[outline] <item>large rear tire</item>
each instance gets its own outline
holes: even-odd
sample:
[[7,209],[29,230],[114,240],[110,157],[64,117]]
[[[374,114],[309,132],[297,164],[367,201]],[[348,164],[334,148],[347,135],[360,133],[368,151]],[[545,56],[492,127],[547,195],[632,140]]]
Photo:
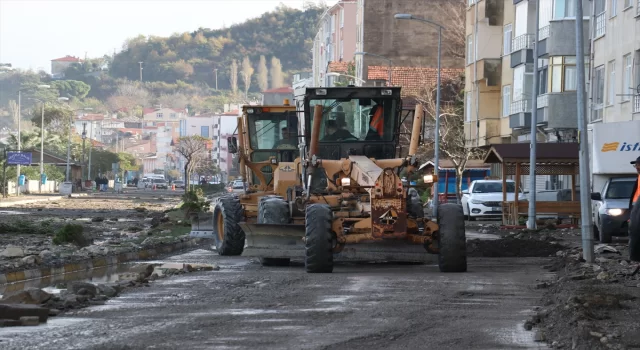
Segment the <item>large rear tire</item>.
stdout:
[[216,204],[214,211],[214,231],[217,251],[219,255],[226,256],[234,256],[241,255],[245,244],[245,234],[238,224],[242,220],[243,210],[238,198],[233,196],[220,198]]
[[438,207],[438,221],[439,229],[438,233],[439,241],[439,267],[441,272],[467,272],[466,241],[464,217],[462,206],[450,203],[446,203]]
[[[290,214],[288,204],[284,199],[273,196],[268,197],[262,197],[259,204],[257,222],[265,224],[290,224]],[[263,266],[288,266],[290,263],[290,258],[260,258],[260,261]]]
[[333,216],[331,209],[328,205],[320,204],[312,204],[306,207],[305,216],[305,265],[307,273],[331,273],[333,270],[333,250],[332,252],[333,233],[331,227]]

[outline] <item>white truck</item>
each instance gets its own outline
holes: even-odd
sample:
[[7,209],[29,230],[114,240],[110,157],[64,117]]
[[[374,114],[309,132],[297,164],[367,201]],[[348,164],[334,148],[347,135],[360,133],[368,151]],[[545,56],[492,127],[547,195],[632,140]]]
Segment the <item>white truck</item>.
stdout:
[[640,121],[625,121],[627,122],[599,123],[593,124],[591,128],[592,190],[591,196],[592,202],[592,213],[595,238],[604,243],[610,243],[613,236],[623,236],[628,234],[627,223],[629,216],[629,200],[632,194],[633,187],[638,175],[635,169],[630,163],[640,156]]

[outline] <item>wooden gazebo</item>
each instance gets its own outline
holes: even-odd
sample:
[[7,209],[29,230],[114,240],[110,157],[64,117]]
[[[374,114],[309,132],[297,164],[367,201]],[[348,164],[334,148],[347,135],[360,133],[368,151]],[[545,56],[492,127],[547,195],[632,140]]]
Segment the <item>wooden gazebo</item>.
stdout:
[[[503,187],[502,216],[504,225],[518,225],[520,216],[528,216],[529,201],[519,201],[519,192],[521,181],[521,175],[530,175],[530,143],[517,143],[515,144],[498,144],[492,145],[485,157],[484,162],[491,164],[501,164]],[[535,175],[571,175],[571,201],[536,201],[536,214],[560,214],[569,216],[574,221],[579,220],[581,211],[580,204],[576,197],[576,176],[579,172],[579,145],[575,143],[537,143]],[[510,174],[515,176],[515,197],[513,201],[507,201],[507,178]],[[529,189],[534,192],[537,189]]]

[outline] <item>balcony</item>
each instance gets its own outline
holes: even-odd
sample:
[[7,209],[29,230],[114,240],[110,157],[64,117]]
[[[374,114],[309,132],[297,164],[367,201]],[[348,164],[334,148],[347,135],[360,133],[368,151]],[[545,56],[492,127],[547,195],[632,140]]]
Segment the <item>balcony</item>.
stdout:
[[577,96],[577,92],[563,92],[559,93],[549,93],[537,96],[537,125],[545,125],[549,128],[562,129],[575,129],[577,124],[577,105],[576,107]]
[[548,94],[542,94],[544,95],[539,95],[537,98],[537,107],[538,109],[548,107]]
[[[640,113],[640,95],[635,95],[633,99],[633,113]],[[639,6],[640,4],[640,0],[639,1]]]
[[487,86],[501,86],[502,62],[501,58],[485,58],[478,61],[477,65],[478,75],[476,81],[481,81],[485,79]]
[[530,100],[526,99],[525,100],[513,101],[511,104],[510,111],[511,115],[515,114],[526,113],[530,113],[531,111]]
[[480,2],[477,0],[469,0],[469,6],[476,4],[479,6],[478,11],[478,20],[481,21],[487,19],[489,26],[503,26],[504,8],[504,0],[487,0]]
[[512,51],[510,56],[511,68],[515,68],[519,65],[527,63],[533,63],[533,52],[532,50],[535,37],[533,34],[525,34],[517,37],[512,40]]
[[[538,57],[553,56],[576,56],[575,33],[575,19],[568,18],[557,20],[552,20],[549,25],[539,29]],[[589,19],[583,19],[583,34],[585,38],[589,38]],[[589,52],[590,40],[584,40],[584,48],[585,52]]]

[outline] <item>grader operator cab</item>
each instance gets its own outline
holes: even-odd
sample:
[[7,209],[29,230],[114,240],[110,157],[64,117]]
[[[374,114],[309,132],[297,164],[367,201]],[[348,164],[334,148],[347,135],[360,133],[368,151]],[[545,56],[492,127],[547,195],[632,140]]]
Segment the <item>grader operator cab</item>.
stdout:
[[[226,195],[217,199],[212,207],[214,213],[207,213],[201,218],[192,221],[191,237],[213,238],[219,255],[242,255],[245,243],[245,234],[238,225],[239,221],[250,222],[257,222],[259,200],[277,196],[281,197],[286,195],[288,189],[299,185],[300,179],[294,170],[299,168],[300,164],[298,144],[298,126],[295,107],[285,100],[282,106],[243,106],[242,116],[238,118],[238,137],[228,137],[227,142],[228,151],[238,156],[240,177],[245,183],[243,193]],[[262,262],[268,263],[268,258]]]
[[[417,151],[423,116],[422,107],[416,108],[408,156],[400,158],[399,138],[401,103],[400,88],[341,87],[337,88],[307,88],[304,100],[304,114],[299,120],[302,132],[302,159],[293,163],[290,170],[300,177],[300,183],[287,187],[286,195],[262,197],[258,210],[258,220],[243,220],[239,225],[247,236],[244,255],[259,257],[275,264],[288,264],[291,258],[304,258],[307,272],[332,272],[334,260],[426,262],[433,260],[428,253],[437,254],[440,268],[444,272],[466,272],[466,248],[463,211],[458,204],[442,204],[439,209],[437,223],[424,217],[422,205],[416,188],[403,184],[399,175],[404,169],[409,174],[415,174],[418,169]],[[435,175],[424,175],[425,183],[436,181]]]

